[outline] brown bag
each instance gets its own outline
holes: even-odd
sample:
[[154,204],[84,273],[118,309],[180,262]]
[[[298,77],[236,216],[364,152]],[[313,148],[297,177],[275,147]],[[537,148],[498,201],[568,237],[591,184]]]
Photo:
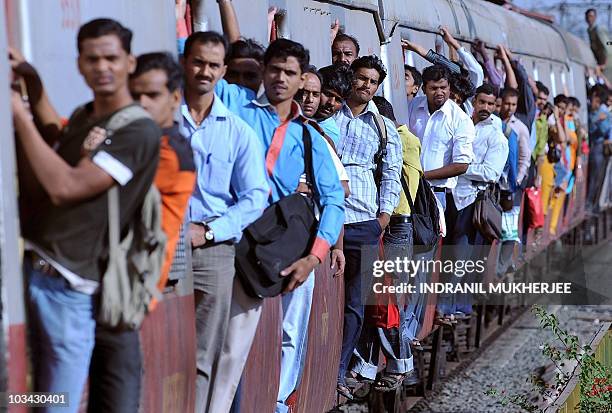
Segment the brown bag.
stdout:
[[499,192],[492,183],[484,190],[479,192],[475,204],[473,219],[473,224],[483,236],[486,239],[490,242],[501,238],[502,232],[502,209],[499,204]]

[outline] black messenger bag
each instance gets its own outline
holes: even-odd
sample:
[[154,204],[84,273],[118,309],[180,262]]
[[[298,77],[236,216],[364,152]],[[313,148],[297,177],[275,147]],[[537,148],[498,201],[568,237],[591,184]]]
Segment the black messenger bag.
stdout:
[[[279,295],[285,287],[289,278],[280,275],[281,271],[299,259],[308,255],[315,239],[318,227],[318,223],[314,214],[314,203],[312,199],[299,193],[294,193],[277,201],[264,210],[262,216],[252,223],[244,230],[241,240],[236,246],[235,269],[244,289],[249,296],[257,298],[272,297]],[[308,129],[304,125],[303,132],[304,154],[304,163],[307,182],[312,186],[312,194],[316,196],[312,157],[312,141]]]

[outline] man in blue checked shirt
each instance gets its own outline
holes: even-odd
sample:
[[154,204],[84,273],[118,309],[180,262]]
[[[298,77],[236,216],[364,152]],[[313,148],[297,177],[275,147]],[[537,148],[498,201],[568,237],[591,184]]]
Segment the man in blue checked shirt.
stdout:
[[[298,43],[285,39],[280,39],[271,43],[264,56],[264,69],[263,80],[265,92],[257,96],[249,89],[236,85],[231,85],[222,79],[217,85],[215,92],[227,106],[249,124],[255,131],[264,147],[266,155],[265,167],[271,189],[270,201],[274,202],[295,192],[304,169],[304,149],[302,137],[305,119],[293,97],[303,85],[303,75],[309,63],[309,53]],[[308,320],[301,316],[310,305],[314,278],[310,275],[318,264],[324,261],[337,240],[344,221],[344,192],[324,139],[312,139],[314,182],[319,196],[316,200],[320,211],[320,219],[316,238],[309,255],[300,259],[280,273],[289,278],[283,301],[283,338],[280,392],[289,395],[296,387],[303,368]],[[211,406],[211,412],[226,412],[232,400],[230,396],[214,410]],[[241,334],[241,340],[250,346],[255,330]],[[276,411],[287,412],[286,399],[278,400]],[[231,383],[225,383],[228,387],[237,384],[240,377],[238,374]],[[316,137],[318,133],[313,127],[307,126],[312,137]],[[261,305],[261,300],[251,299],[255,306]],[[246,362],[247,350],[242,357]]]
[[[354,350],[359,339],[364,320],[364,309],[365,299],[371,291],[372,268],[378,252],[378,242],[384,230],[389,224],[391,215],[399,201],[400,187],[400,172],[402,164],[402,148],[400,138],[392,121],[383,117],[387,135],[386,154],[382,160],[382,178],[380,183],[375,182],[373,173],[376,169],[375,156],[378,151],[381,138],[374,119],[379,115],[375,104],[371,101],[379,86],[386,77],[386,71],[380,59],[374,55],[357,58],[351,65],[354,74],[353,91],[335,118],[340,128],[340,139],[337,146],[337,151],[348,173],[351,186],[351,195],[347,198],[344,240],[344,251],[346,260],[345,275],[345,306],[343,339],[337,389],[345,397],[352,398],[345,376]],[[352,379],[359,378],[356,373],[351,372],[348,377]]]
[[[214,92],[215,85],[224,75],[226,67],[224,62],[227,50],[227,42],[220,34],[213,32],[199,32],[190,36],[185,43],[183,62],[185,73],[185,100],[181,108],[181,132],[189,139],[193,150],[197,176],[196,186],[189,204],[190,236],[192,247],[192,260],[196,317],[197,368],[196,389],[196,412],[219,412],[230,409],[217,407],[228,398],[230,403],[244,364],[239,358],[226,355],[228,347],[241,354],[248,354],[250,345],[242,342],[240,326],[248,326],[254,333],[259,315],[259,308],[252,309],[235,275],[234,265],[235,251],[234,243],[241,239],[243,229],[259,217],[267,203],[269,188],[265,175],[263,146],[254,132],[243,120],[231,113]],[[226,364],[219,364],[220,359],[228,360]]]

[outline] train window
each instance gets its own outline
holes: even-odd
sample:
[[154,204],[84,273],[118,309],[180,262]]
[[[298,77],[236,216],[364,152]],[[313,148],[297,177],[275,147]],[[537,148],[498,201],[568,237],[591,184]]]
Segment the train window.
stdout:
[[550,70],[550,89],[553,97],[557,95],[557,91],[556,87],[555,76],[553,67],[551,65]]
[[535,61],[533,61],[533,77],[535,81],[538,81],[539,79],[539,73],[537,67],[537,65]]

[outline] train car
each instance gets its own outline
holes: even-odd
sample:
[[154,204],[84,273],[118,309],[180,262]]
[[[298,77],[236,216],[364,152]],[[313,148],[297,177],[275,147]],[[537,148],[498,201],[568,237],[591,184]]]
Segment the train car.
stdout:
[[[406,122],[406,92],[403,79],[403,63],[410,63],[421,69],[429,63],[400,47],[400,39],[408,39],[433,48],[440,24],[447,25],[454,36],[465,46],[479,37],[491,50],[502,42],[520,57],[533,78],[549,85],[553,96],[560,92],[575,96],[582,102],[583,119],[587,113],[585,75],[596,63],[588,45],[580,39],[550,24],[532,19],[483,0],[233,0],[243,36],[268,44],[267,13],[270,5],[280,9],[275,18],[278,36],[302,42],[311,52],[312,64],[326,67],[331,61],[329,27],[338,18],[343,30],[359,39],[362,54],[379,54],[390,71],[380,91],[393,103],[398,121]],[[136,54],[156,50],[176,50],[175,5],[169,0],[110,0],[103,2],[76,0],[47,1],[25,0],[0,0],[0,22],[6,22],[7,33],[0,30],[0,54],[9,44],[19,47],[41,72],[52,100],[65,117],[76,105],[88,99],[88,92],[76,70],[76,31],[79,25],[94,17],[109,16],[119,20],[135,32],[133,48]],[[166,292],[166,299],[143,325],[145,365],[142,412],[190,411],[193,405],[195,352],[193,338],[193,302],[190,274],[184,269],[175,269],[181,280]],[[13,190],[15,171],[8,88],[0,83],[0,122],[10,127],[2,129],[3,149],[0,153],[0,261],[3,334],[5,346],[0,364],[0,391],[23,391],[27,388],[26,327],[18,236],[18,214]],[[325,262],[317,271],[306,366],[299,388],[289,400],[294,412],[321,412],[331,410],[337,403],[335,387],[342,329],[343,293],[342,279],[333,279]],[[273,412],[278,386],[280,359],[280,300],[267,299],[242,382],[242,412]],[[217,3],[211,0],[189,1],[192,30],[222,30]],[[546,239],[544,247],[583,221],[585,179],[576,184],[575,195],[555,236]],[[8,73],[7,61],[0,55],[0,78]],[[426,337],[433,329],[430,316],[422,333]],[[188,266],[188,255],[183,264]]]
[[[174,2],[164,0],[138,0],[126,2],[121,0],[98,2],[75,0],[50,1],[22,0],[0,0],[0,56],[0,77],[8,80],[7,44],[20,49],[24,55],[39,71],[51,100],[61,117],[68,117],[76,106],[92,98],[77,69],[76,33],[79,27],[89,20],[100,17],[112,17],[134,31],[132,50],[135,54],[154,51],[169,51],[176,54],[176,35]],[[177,254],[170,275],[173,282],[164,292],[163,299],[145,321],[141,331],[144,370],[148,372],[143,378],[141,409],[147,412],[173,412],[193,410],[195,401],[195,326],[193,292],[189,250],[185,252],[184,243]],[[6,347],[2,352],[0,391],[23,392],[28,389],[28,377],[26,319],[23,296],[24,290],[19,245],[18,216],[16,204],[14,149],[8,83],[0,84],[0,118],[4,127],[2,131],[3,149],[1,153],[1,194],[0,245],[2,285],[2,308],[3,334]],[[9,412],[26,412],[25,408],[10,406]]]

